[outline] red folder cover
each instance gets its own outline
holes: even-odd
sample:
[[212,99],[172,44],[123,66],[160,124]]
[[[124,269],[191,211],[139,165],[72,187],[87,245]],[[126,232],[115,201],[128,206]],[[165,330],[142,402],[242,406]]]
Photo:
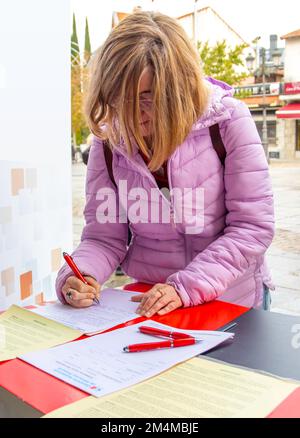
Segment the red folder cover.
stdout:
[[[18,359],[0,363],[0,385],[31,406],[45,414],[63,406],[71,403],[88,396],[88,394],[22,361]],[[215,330],[235,319],[247,311],[247,308],[219,301],[213,301],[200,306],[184,309],[178,309],[171,314],[160,317],[151,318],[157,321],[179,328],[186,329],[196,329]],[[300,391],[295,391],[292,395],[273,412],[269,417],[296,415],[300,416],[300,408],[296,409],[295,405],[300,407]],[[123,288],[126,290],[146,292],[153,286],[146,284],[136,283]],[[137,318],[134,323],[141,321],[145,318]],[[133,321],[119,326],[131,325]],[[291,408],[292,405],[295,409]]]
[[300,418],[300,388],[298,388],[288,397],[280,403],[272,413],[268,415],[268,418]]

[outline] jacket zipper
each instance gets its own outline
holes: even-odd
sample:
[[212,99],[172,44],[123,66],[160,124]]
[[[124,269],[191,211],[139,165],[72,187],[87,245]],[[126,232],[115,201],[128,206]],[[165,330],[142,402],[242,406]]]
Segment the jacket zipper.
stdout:
[[171,175],[170,168],[170,159],[168,159],[167,166],[167,172],[168,182],[170,194],[170,201],[168,201],[168,204],[170,208],[170,222],[173,229],[176,229],[176,224],[174,220],[174,207],[172,201],[171,193],[172,193]]
[[[187,237],[185,233],[180,233],[184,240],[185,258],[185,263],[186,267],[187,265],[191,260],[191,256],[190,251],[188,247]],[[171,178],[170,165],[170,160],[168,160],[167,167],[168,178],[170,193],[172,190]],[[174,210],[172,202],[170,202],[170,215],[173,227],[176,228],[176,224],[174,221]]]
[[[130,160],[132,164],[150,179],[153,184],[154,188],[155,188],[161,192],[155,179],[151,172],[150,173],[147,167],[148,172],[146,172],[146,165],[143,160],[143,166],[134,160],[129,158],[122,150],[118,149],[119,152],[126,158]],[[176,224],[174,218],[174,208],[170,195],[170,201],[162,194],[163,199],[164,201],[170,209],[170,223],[173,229],[176,230]],[[185,233],[180,233],[184,240],[185,258],[186,266],[191,260],[191,255],[189,250],[188,252],[188,245],[187,238]],[[171,175],[170,168],[171,164],[170,163],[170,158],[167,163],[167,172],[170,194],[172,191]]]
[[[146,165],[143,160],[143,165],[142,165],[136,161],[130,158],[123,152],[121,148],[116,149],[127,159],[129,159],[132,164],[144,174],[152,181],[153,185],[153,187],[157,189],[162,195],[164,201],[170,209],[170,222],[173,229],[176,229],[176,225],[174,219],[174,209],[172,203],[171,198],[170,197],[170,201],[166,198],[159,188],[159,187],[154,177],[150,171],[148,169]],[[170,169],[170,160],[168,160],[167,164],[167,168],[169,187],[171,193]],[[146,173],[146,167],[148,171]]]

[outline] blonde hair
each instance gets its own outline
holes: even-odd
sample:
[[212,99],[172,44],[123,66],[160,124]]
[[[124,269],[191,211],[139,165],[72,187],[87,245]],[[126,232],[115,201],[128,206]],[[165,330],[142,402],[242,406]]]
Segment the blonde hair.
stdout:
[[[142,152],[151,159],[148,166],[151,171],[158,169],[184,140],[191,130],[192,126],[205,111],[208,99],[208,92],[201,70],[199,55],[178,21],[161,13],[140,11],[127,16],[113,29],[103,45],[97,50],[92,61],[89,86],[85,103],[85,111],[88,124],[93,134],[102,139],[108,139],[114,147],[123,139],[130,155],[133,151],[132,140],[133,138]],[[142,72],[149,67],[153,73],[152,92],[152,117],[151,126],[152,156],[150,157],[148,148],[140,129],[139,85]]]

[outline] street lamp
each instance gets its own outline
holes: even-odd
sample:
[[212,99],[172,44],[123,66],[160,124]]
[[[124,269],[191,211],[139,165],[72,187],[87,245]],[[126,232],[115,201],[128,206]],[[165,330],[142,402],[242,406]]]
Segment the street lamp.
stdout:
[[[263,116],[262,137],[262,144],[268,162],[269,162],[268,143],[267,123],[266,90],[265,68],[266,60],[266,50],[262,47],[260,52],[261,54],[261,58],[262,88],[262,93],[263,91],[262,98],[263,96],[262,105]],[[256,59],[250,52],[246,58],[246,64],[249,71],[252,73],[255,71],[254,62]],[[257,52],[258,48],[257,44],[261,37],[257,37],[251,42],[256,45],[255,51],[257,57]]]
[[246,58],[246,64],[247,68],[251,74],[252,73],[254,72],[254,64],[255,58],[250,52]]
[[265,84],[266,86],[265,75],[265,63],[266,57],[265,48],[261,48],[262,64],[262,75],[263,95],[263,117],[262,138],[262,143],[265,153],[268,162],[269,162],[268,145],[267,123],[266,99],[266,89]]

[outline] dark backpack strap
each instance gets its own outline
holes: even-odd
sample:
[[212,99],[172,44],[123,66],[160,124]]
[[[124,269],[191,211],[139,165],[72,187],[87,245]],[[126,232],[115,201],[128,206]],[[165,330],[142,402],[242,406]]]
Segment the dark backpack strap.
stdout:
[[104,140],[103,143],[104,154],[107,168],[109,176],[111,180],[115,187],[117,187],[114,177],[112,167],[112,151],[109,144],[108,140]]
[[[218,123],[209,127],[210,134],[212,143],[222,165],[224,166],[225,162],[226,154],[226,150],[220,133],[220,129]],[[117,187],[114,177],[112,167],[112,152],[107,139],[103,143],[104,153],[107,169],[111,180],[113,184]]]
[[218,156],[220,161],[223,166],[225,165],[226,151],[220,132],[220,129],[218,124],[216,124],[209,127],[210,135],[213,146]]
[[86,165],[88,164],[88,160],[91,147],[92,146],[88,146],[82,153],[82,159],[84,164]]

